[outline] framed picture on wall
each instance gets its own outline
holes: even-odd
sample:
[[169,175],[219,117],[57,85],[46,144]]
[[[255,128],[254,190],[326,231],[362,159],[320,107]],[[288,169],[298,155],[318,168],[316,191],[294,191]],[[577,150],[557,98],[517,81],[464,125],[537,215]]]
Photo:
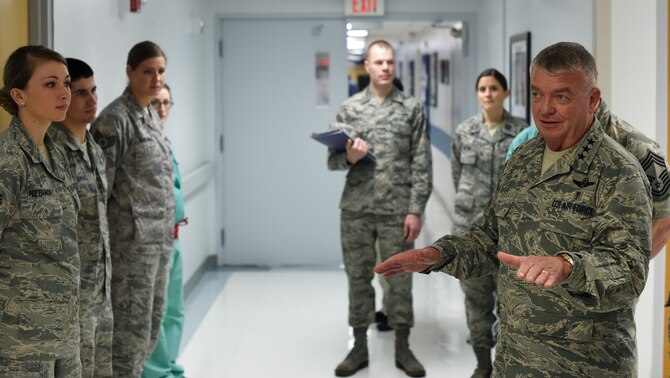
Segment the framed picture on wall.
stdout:
[[440,81],[442,84],[449,85],[450,82],[449,77],[449,60],[441,60],[440,62],[441,70]]
[[510,82],[510,112],[512,115],[525,120],[530,124],[530,81],[529,74],[531,39],[530,31],[519,34],[515,35],[510,38],[510,72],[509,76]]
[[415,96],[415,65],[414,60],[410,60],[408,65],[409,71],[409,76],[408,80],[409,84],[409,92],[411,96]]
[[431,83],[430,96],[430,105],[433,107],[437,107],[438,85],[438,53],[434,52],[432,56],[431,62],[430,85]]

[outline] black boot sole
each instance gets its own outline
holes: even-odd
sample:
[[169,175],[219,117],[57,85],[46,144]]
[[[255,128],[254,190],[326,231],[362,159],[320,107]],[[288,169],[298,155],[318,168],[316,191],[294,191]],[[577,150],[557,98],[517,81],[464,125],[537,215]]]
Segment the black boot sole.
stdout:
[[364,368],[368,367],[369,361],[364,361],[359,364],[353,371],[349,371],[335,370],[335,376],[341,377],[345,377],[353,375],[360,370]]
[[413,374],[407,371],[403,365],[400,362],[396,361],[396,367],[404,371],[408,376],[413,377],[425,377],[426,374],[424,370],[424,372],[416,373]]

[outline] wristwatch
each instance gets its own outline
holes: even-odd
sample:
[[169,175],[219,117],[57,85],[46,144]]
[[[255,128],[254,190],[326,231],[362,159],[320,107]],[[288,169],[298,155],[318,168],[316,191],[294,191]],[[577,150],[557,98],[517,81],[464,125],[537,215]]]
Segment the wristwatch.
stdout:
[[574,261],[572,257],[569,254],[565,253],[560,253],[559,256],[563,258],[566,261],[573,267],[574,267]]

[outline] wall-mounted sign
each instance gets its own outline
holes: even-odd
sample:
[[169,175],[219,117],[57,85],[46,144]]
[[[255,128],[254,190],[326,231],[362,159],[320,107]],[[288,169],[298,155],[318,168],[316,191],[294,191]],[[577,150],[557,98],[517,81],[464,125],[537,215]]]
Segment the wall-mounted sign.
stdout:
[[345,16],[384,16],[385,4],[385,0],[345,0]]

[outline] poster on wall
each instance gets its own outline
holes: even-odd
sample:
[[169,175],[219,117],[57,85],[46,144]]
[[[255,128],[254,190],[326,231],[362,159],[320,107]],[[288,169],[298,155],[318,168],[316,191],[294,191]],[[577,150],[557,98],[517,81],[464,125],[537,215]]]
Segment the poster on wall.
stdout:
[[316,92],[316,106],[328,106],[330,101],[329,61],[329,53],[325,52],[317,52],[315,58],[315,70]]
[[529,69],[530,61],[530,45],[531,37],[530,32],[527,32],[515,35],[510,38],[510,71],[509,75],[510,81],[510,113],[514,116],[523,119],[530,125],[530,105],[529,101],[530,87]]

